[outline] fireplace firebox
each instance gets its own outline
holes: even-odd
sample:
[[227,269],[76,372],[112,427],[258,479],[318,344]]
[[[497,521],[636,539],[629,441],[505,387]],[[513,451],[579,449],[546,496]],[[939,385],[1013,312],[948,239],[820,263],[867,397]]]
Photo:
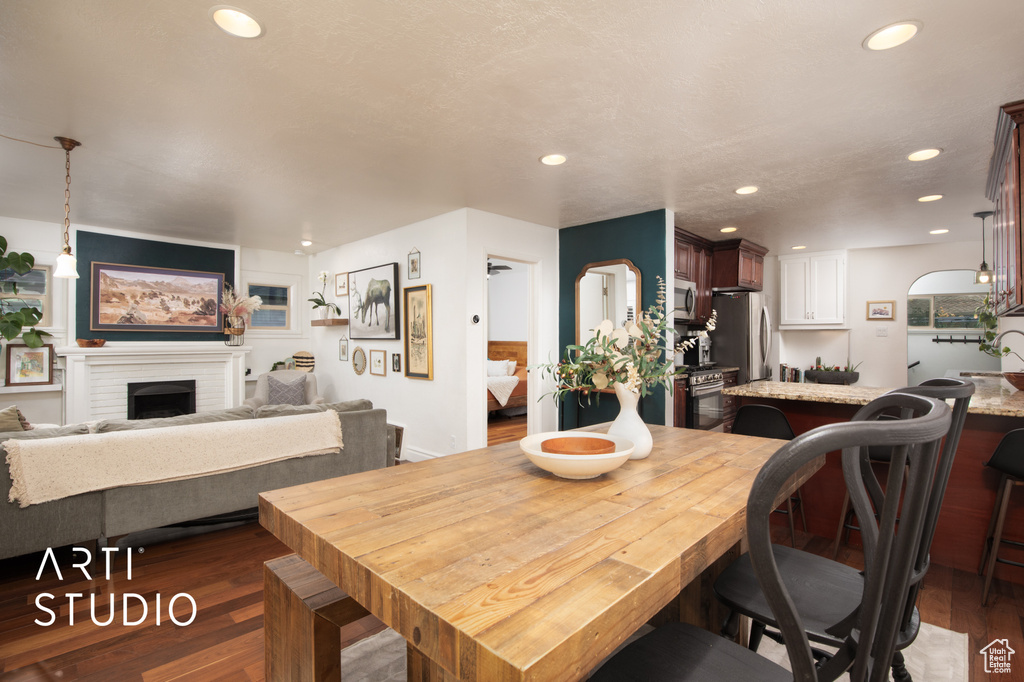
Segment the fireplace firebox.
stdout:
[[176,381],[164,381],[127,383],[127,419],[143,419],[168,417],[196,413],[196,380],[180,380]]

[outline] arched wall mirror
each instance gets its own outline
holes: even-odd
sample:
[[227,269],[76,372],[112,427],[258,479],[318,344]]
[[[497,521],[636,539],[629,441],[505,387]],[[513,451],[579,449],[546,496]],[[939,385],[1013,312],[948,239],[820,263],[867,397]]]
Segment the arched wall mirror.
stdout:
[[576,344],[582,345],[593,336],[593,329],[604,320],[611,320],[616,327],[621,327],[628,320],[633,320],[641,304],[641,275],[639,270],[628,258],[591,263],[585,265],[576,279],[575,289],[576,299]]
[[916,385],[927,379],[944,376],[951,370],[986,372],[1000,372],[1000,361],[979,351],[978,344],[982,334],[975,311],[988,293],[988,285],[974,284],[974,270],[949,270],[931,272],[920,277],[910,287],[907,297],[907,337],[908,385]]

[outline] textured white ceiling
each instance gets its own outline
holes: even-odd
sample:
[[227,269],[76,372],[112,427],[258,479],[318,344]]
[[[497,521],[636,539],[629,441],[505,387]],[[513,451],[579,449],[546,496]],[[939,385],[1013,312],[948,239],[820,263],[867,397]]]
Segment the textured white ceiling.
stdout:
[[[72,222],[290,251],[302,236],[314,240],[310,253],[465,206],[560,228],[665,207],[693,232],[717,238],[724,224],[779,254],[798,242],[813,250],[933,242],[928,229],[947,227],[946,240],[978,239],[980,223],[971,213],[990,208],[984,188],[998,106],[1024,97],[1024,17],[1019,0],[771,0],[620,0],[301,0],[237,0],[264,23],[267,34],[256,40],[231,39],[209,20],[210,0],[3,0],[0,4],[0,133],[49,145],[54,135],[71,136],[84,144],[72,154]],[[0,139],[0,214],[59,223],[63,220],[63,153]],[[873,29],[910,17],[925,24],[917,39],[888,52],[867,52],[860,43]],[[930,145],[946,150],[938,159],[913,165],[905,155]],[[555,151],[570,157],[563,167],[542,166],[537,158]],[[748,183],[762,187],[756,195],[738,197],[732,190]],[[919,204],[918,195],[944,193],[940,202]]]

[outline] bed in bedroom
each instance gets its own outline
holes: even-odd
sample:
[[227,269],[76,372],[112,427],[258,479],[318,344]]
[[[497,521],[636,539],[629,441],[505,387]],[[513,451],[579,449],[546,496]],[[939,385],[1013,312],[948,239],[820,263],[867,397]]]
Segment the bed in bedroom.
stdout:
[[[488,389],[486,393],[488,412],[527,405],[527,342],[511,341],[488,341]],[[512,374],[508,374],[507,367],[504,376],[498,372],[500,362],[516,362]],[[513,384],[508,378],[515,376],[519,380]],[[508,392],[507,399],[503,405],[500,399]]]

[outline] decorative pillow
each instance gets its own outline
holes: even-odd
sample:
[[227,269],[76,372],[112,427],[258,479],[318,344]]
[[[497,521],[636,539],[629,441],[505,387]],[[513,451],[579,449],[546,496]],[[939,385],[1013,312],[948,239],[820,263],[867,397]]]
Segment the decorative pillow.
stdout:
[[503,376],[507,376],[508,372],[507,368],[508,362],[504,360],[497,361],[487,360],[487,376],[492,377]]
[[507,361],[508,368],[507,366],[507,375],[512,377],[515,373],[517,365],[517,361],[511,359]]
[[267,376],[268,382],[268,404],[305,405],[305,381],[306,377],[302,375],[289,380],[281,380],[271,375]]
[[15,405],[0,410],[0,432],[16,432],[25,430],[24,426],[20,418],[20,413]]

